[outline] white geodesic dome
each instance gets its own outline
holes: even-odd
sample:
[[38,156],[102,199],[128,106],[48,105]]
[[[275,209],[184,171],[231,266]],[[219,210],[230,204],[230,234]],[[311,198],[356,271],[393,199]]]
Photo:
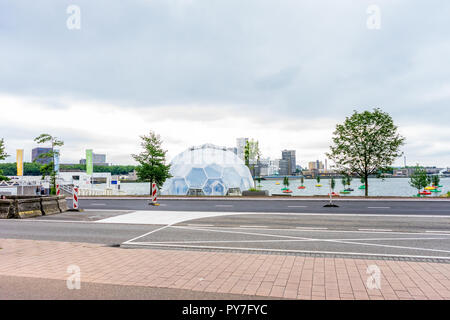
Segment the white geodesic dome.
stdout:
[[237,155],[223,147],[219,147],[211,144],[204,145],[190,148],[176,156],[171,162],[170,174],[173,176],[165,182],[160,193],[164,195],[226,195],[230,193],[240,193],[253,187],[254,183],[249,169]]

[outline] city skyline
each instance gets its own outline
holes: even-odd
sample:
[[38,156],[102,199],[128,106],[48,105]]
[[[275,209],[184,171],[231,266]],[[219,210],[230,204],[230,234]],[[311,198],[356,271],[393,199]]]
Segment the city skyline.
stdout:
[[[450,99],[449,65],[446,61],[450,51],[448,37],[450,4],[435,1],[424,3],[377,1],[382,16],[379,30],[367,28],[369,1],[353,2],[277,3],[268,1],[249,1],[244,5],[239,1],[214,2],[178,1],[129,2],[126,6],[101,6],[85,1],[77,1],[81,14],[81,29],[72,31],[67,28],[67,4],[43,1],[38,4],[18,1],[0,5],[2,50],[0,82],[1,127],[0,137],[5,139],[6,151],[12,156],[5,161],[13,161],[16,148],[30,150],[36,146],[32,139],[45,131],[67,142],[61,150],[62,162],[78,161],[86,148],[107,154],[112,163],[134,164],[130,155],[139,149],[139,136],[153,130],[162,136],[169,160],[190,146],[208,143],[233,147],[237,137],[248,137],[259,141],[263,156],[278,160],[281,149],[296,150],[301,166],[317,159],[324,160],[335,126],[356,110],[369,110],[378,107],[390,114],[407,142],[403,148],[409,165],[450,166],[450,136],[448,103]],[[399,158],[393,165],[403,166],[403,158]]]

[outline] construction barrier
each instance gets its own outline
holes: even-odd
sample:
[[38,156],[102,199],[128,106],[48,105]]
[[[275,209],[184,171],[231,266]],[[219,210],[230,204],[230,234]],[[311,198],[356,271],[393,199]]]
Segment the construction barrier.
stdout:
[[56,186],[56,195],[59,196],[60,196],[60,190],[61,192],[60,187],[60,186],[58,183]]
[[78,210],[79,209],[78,202],[78,197],[79,191],[78,187],[74,187],[73,190],[73,208],[74,210]]
[[157,204],[157,188],[156,183],[152,183],[152,202],[154,205]]

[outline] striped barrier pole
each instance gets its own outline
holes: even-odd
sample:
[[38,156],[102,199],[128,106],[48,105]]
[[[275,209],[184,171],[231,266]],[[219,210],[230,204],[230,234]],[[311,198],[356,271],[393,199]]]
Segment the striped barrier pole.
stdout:
[[78,202],[78,197],[79,189],[76,187],[74,187],[73,190],[73,208],[74,210],[78,210],[79,209]]
[[157,202],[157,188],[156,183],[152,183],[152,204],[156,206],[160,205]]
[[58,183],[56,186],[56,195],[59,196],[60,196],[60,186]]

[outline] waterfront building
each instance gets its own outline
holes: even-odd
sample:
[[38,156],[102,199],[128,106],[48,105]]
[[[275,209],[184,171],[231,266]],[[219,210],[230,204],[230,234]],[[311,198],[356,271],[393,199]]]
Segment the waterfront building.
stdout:
[[[288,161],[287,162],[287,166],[286,175],[295,175],[296,173],[296,151],[294,150],[283,150],[282,153],[282,160]],[[280,169],[281,171],[281,167],[280,165]]]
[[39,159],[37,158],[41,155],[52,151],[52,148],[46,148],[39,147],[32,149],[32,162],[36,162],[35,161],[42,164],[48,164],[53,160],[50,158],[43,158]]
[[[97,166],[110,166],[108,165],[110,164],[106,163],[106,154],[99,154],[93,153],[93,164]],[[80,164],[85,165],[86,163],[86,159],[81,159],[79,162]]]

